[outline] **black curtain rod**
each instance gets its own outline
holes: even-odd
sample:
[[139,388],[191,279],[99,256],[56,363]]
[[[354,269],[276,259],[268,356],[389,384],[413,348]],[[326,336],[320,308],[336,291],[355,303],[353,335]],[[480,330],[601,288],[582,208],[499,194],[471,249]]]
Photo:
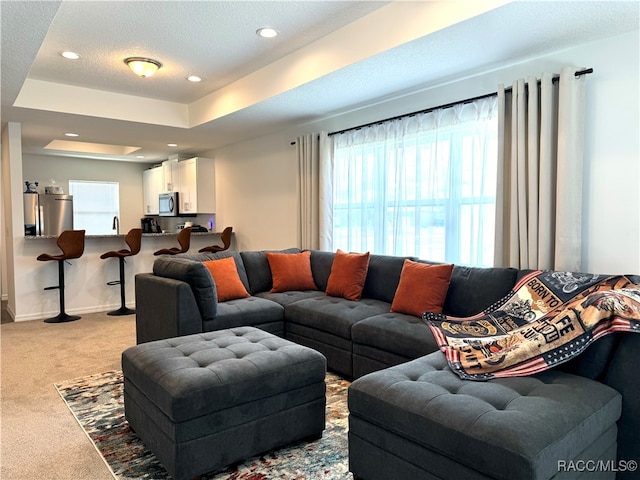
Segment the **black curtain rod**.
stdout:
[[[413,116],[441,109],[449,108],[459,104],[464,104],[471,103],[478,100],[498,95],[497,92],[490,93],[478,96],[461,101],[454,102],[447,104],[429,108],[376,121],[342,130],[328,133],[328,136],[338,135],[349,131],[356,130],[383,123],[395,120]],[[593,68],[588,68],[583,70],[575,72],[575,76],[578,77],[584,75],[593,73]],[[561,78],[557,75],[552,78],[552,82],[556,82]],[[504,91],[511,91],[513,87],[506,87]],[[537,83],[541,83],[539,79]],[[293,145],[296,142],[292,142]]]

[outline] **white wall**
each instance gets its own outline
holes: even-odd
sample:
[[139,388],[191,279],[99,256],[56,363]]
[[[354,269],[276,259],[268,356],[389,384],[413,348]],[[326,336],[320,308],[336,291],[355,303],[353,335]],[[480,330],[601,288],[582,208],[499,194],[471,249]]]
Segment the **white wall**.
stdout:
[[516,78],[546,71],[557,72],[565,65],[594,68],[594,73],[587,78],[587,106],[583,228],[584,234],[583,271],[621,273],[640,273],[640,190],[637,186],[640,178],[639,111],[639,36],[637,31],[605,40],[598,41],[499,69],[488,70],[466,79],[428,88],[349,113],[207,153],[216,160],[217,216],[218,226],[233,224],[239,249],[246,250],[290,247],[298,244],[298,202],[296,193],[297,171],[296,150],[289,143],[302,133],[338,130],[404,113],[441,105],[492,92],[499,83],[511,84]]
[[54,179],[57,185],[60,185],[65,193],[69,193],[69,180],[80,180],[114,182],[119,182],[120,214],[120,232],[126,233],[130,228],[140,228],[140,219],[143,215],[142,173],[150,165],[146,164],[117,161],[90,160],[80,158],[23,154],[22,171],[23,181],[39,182],[38,192],[44,193],[44,187],[50,184],[50,179]]
[[295,146],[290,145],[292,139],[289,132],[283,134],[270,136],[236,145],[219,152],[213,152],[216,166],[216,230],[220,231],[226,226],[233,226],[235,235],[237,250],[274,249],[293,247],[297,245],[298,203],[296,191],[297,187],[297,159]]

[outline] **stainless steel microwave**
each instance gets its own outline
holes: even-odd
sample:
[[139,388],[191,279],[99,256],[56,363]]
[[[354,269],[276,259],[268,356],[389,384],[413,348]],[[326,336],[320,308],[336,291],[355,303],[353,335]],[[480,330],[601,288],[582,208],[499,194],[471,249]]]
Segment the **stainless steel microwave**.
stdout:
[[179,216],[179,209],[178,192],[159,193],[159,216]]

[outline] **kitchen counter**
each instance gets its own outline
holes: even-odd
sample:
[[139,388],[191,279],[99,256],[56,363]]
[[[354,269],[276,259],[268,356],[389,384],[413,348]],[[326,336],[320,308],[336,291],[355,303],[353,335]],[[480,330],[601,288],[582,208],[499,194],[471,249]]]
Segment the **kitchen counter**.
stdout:
[[[120,306],[120,289],[106,284],[119,279],[119,262],[113,258],[102,259],[101,255],[108,251],[126,248],[125,238],[126,232],[118,235],[86,235],[85,247],[82,256],[69,262],[72,265],[65,265],[66,303],[67,313],[74,314],[114,310]],[[23,236],[25,240],[17,246],[16,280],[21,284],[24,305],[21,314],[16,317],[16,321],[40,319],[50,317],[58,313],[59,301],[57,290],[45,291],[44,288],[58,284],[58,269],[54,262],[36,261],[41,253],[58,254],[58,249],[56,245],[57,236]],[[147,273],[153,271],[153,264],[158,257],[153,254],[159,249],[179,246],[176,239],[178,230],[164,233],[151,233],[143,234],[140,251],[137,255],[126,257],[125,278],[126,299],[128,308],[135,308],[135,276],[139,273]],[[196,253],[203,247],[222,243],[220,238],[221,232],[192,232],[189,253]],[[236,246],[232,240],[232,250]]]
[[[126,234],[112,234],[90,235],[85,235],[85,239],[119,238],[123,238],[127,235]],[[142,236],[145,237],[170,237],[175,236],[180,232],[176,231],[177,232],[149,233],[143,233]],[[24,238],[27,240],[56,239],[59,237],[53,235],[40,235],[38,236],[25,236]],[[192,232],[190,236],[207,236],[220,235],[221,232]]]

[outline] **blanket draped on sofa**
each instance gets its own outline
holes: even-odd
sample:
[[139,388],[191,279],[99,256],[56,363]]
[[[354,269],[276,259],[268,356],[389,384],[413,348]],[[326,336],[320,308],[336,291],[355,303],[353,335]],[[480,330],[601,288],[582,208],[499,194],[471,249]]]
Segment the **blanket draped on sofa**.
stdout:
[[640,276],[611,276],[564,272],[534,271],[524,276],[508,295],[479,314],[465,318],[457,318],[426,312],[422,318],[430,328],[440,348],[444,353],[451,368],[463,379],[486,380],[493,378],[531,375],[568,361],[581,353],[598,338],[614,332],[640,332]]

